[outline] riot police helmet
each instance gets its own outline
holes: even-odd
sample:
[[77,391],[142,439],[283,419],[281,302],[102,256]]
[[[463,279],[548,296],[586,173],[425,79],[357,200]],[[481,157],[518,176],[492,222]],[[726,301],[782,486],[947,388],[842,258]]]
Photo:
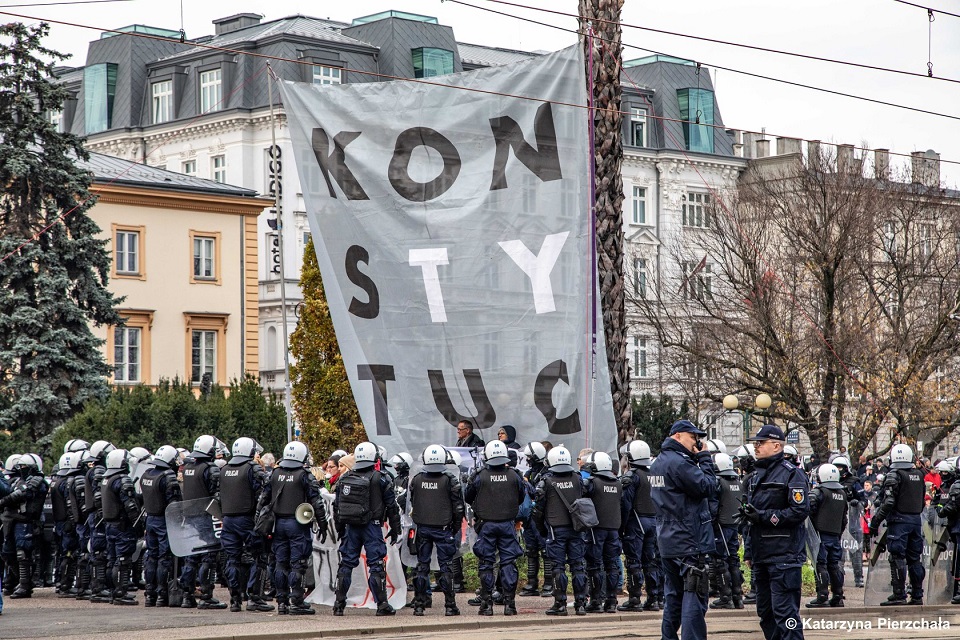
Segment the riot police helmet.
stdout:
[[218,439],[210,435],[200,435],[195,441],[193,446],[192,455],[195,458],[201,457],[204,458],[213,458],[216,452]]
[[106,461],[106,468],[109,470],[126,470],[129,460],[129,454],[127,450],[123,449],[114,449],[107,454]]
[[69,453],[64,452],[60,457],[57,465],[55,471],[55,475],[60,476],[65,476],[72,470],[68,468],[69,458]]
[[355,449],[354,453],[355,461],[353,469],[356,471],[363,471],[374,467],[379,456],[379,450],[372,442],[361,442]]
[[606,452],[596,451],[589,454],[583,464],[583,468],[593,475],[611,479],[617,478],[613,471],[613,462],[611,457]]
[[704,441],[705,450],[712,454],[722,453],[727,454],[727,449],[726,444],[718,439],[712,438]]
[[441,473],[445,471],[447,462],[448,452],[443,446],[437,444],[433,444],[425,448],[422,454],[421,459],[424,471],[430,473]]
[[43,465],[41,457],[39,455],[32,453],[27,453],[20,455],[16,464],[16,468],[26,469],[32,472],[39,471],[41,470]]
[[294,469],[302,467],[306,464],[309,453],[307,447],[303,442],[297,441],[290,441],[284,448],[281,461],[278,463],[278,467]]
[[725,453],[717,453],[714,458],[714,463],[717,471],[717,475],[725,477],[736,477],[737,475],[733,465],[733,460],[729,454]]
[[651,464],[651,451],[648,443],[642,440],[633,440],[626,446],[626,452],[628,461],[631,466],[646,466]]
[[551,449],[547,456],[547,465],[550,470],[557,473],[564,473],[573,472],[572,459],[570,452],[562,444]]
[[820,484],[826,488],[835,489],[843,489],[842,484],[840,482],[840,472],[837,466],[832,463],[827,463],[819,466],[817,470],[817,476]]
[[102,459],[109,453],[117,448],[110,442],[103,440],[98,440],[91,445],[89,449],[91,456],[95,462],[104,460]]
[[829,462],[837,467],[842,477],[849,475],[851,464],[849,458],[845,455],[839,454],[830,457]]
[[154,464],[161,467],[169,468],[173,466],[179,454],[178,450],[174,447],[170,445],[162,445],[156,452],[153,458]]
[[541,464],[545,461],[547,454],[546,449],[542,443],[537,441],[528,443],[522,450],[522,454],[527,458],[529,465]]
[[253,438],[245,437],[239,437],[233,444],[231,448],[232,452],[230,464],[240,464],[252,460],[257,453],[258,444]]
[[67,453],[75,451],[81,451],[89,449],[90,446],[88,442],[82,439],[70,439],[64,446],[63,452]]
[[11,454],[6,460],[4,464],[4,468],[11,471],[17,466],[18,461],[22,454]]
[[[413,458],[409,453],[404,451],[393,456],[388,460],[388,464],[394,468],[397,471],[398,475],[403,475],[408,474],[413,462]],[[430,445],[434,447],[439,445]]]
[[913,450],[908,445],[902,444],[897,444],[892,448],[890,456],[890,469],[910,469],[914,467],[913,457],[914,458]]
[[492,466],[501,466],[506,465],[509,461],[509,456],[506,445],[501,441],[495,440],[486,444],[483,451],[486,464]]

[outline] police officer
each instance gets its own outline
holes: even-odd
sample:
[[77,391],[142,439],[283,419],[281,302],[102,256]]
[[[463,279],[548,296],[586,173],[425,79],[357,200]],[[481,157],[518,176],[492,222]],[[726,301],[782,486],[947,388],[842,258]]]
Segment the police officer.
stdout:
[[406,491],[413,459],[411,455],[407,452],[400,452],[389,459],[387,463],[393,470],[395,475],[393,479],[396,491],[399,493],[400,490]]
[[783,458],[784,433],[776,425],[763,425],[750,440],[755,443],[756,467],[747,484],[747,500],[740,512],[743,520],[749,524],[749,555],[751,559],[752,579],[757,591],[757,611],[765,638],[788,640],[802,638],[802,625],[799,620],[799,604],[801,592],[801,567],[806,555],[804,522],[809,513],[808,484],[806,476],[802,470]]
[[495,587],[494,565],[499,552],[499,572],[504,602],[504,615],[516,615],[515,597],[518,577],[515,561],[523,552],[516,537],[515,522],[518,516],[518,510],[527,494],[522,476],[515,470],[508,467],[509,453],[505,444],[498,440],[486,444],[484,450],[485,466],[472,476],[465,489],[465,501],[472,505],[475,518],[474,529],[478,535],[473,550],[478,560],[478,572],[480,580],[480,605],[478,615],[493,616],[493,594]]
[[81,468],[82,451],[65,453],[61,456],[58,473],[51,486],[52,502],[52,514],[54,519],[57,538],[59,542],[60,561],[58,569],[59,581],[59,597],[76,597],[77,589],[73,586],[77,576],[77,563],[80,550],[76,527],[81,515],[75,489],[77,478],[84,472]]
[[263,487],[258,509],[271,504],[276,517],[272,547],[276,560],[276,567],[273,578],[277,594],[277,609],[279,615],[312,615],[316,612],[304,599],[305,594],[304,579],[308,559],[312,551],[311,524],[303,524],[297,519],[298,508],[305,503],[311,506],[321,543],[326,540],[327,530],[326,513],[318,482],[306,465],[309,453],[305,443],[291,440],[284,448],[282,459],[274,470],[267,485]]
[[[902,604],[922,605],[923,585],[926,573],[922,562],[923,540],[921,521],[921,513],[925,505],[925,492],[924,473],[915,466],[913,450],[903,443],[892,447],[890,458],[890,470],[885,476],[881,489],[883,497],[869,525],[870,535],[875,535],[881,523],[887,520],[887,548],[890,558],[893,592],[880,606]],[[910,599],[908,603],[905,585],[908,573],[911,588]]]
[[453,533],[459,533],[464,515],[464,504],[458,476],[446,472],[446,450],[440,444],[427,446],[422,455],[423,469],[410,480],[408,494],[411,506],[411,515],[416,528],[415,537],[418,563],[414,580],[415,595],[414,602],[414,616],[423,616],[428,595],[429,573],[433,549],[436,548],[439,571],[438,587],[445,593],[445,616],[460,615],[453,589],[453,578],[450,564],[457,550],[457,544]]
[[706,556],[716,550],[708,500],[716,498],[717,481],[711,456],[699,439],[707,434],[688,420],[679,420],[672,425],[668,437],[662,444],[660,453],[650,470],[651,495],[657,510],[657,536],[665,578],[665,601],[661,631],[662,638],[675,639],[680,628],[684,640],[698,640],[706,638],[705,618],[709,588]]
[[[184,465],[182,493],[184,501],[214,498],[219,501],[220,483],[220,470],[214,461],[218,440],[211,435],[201,435],[194,443],[193,450]],[[228,606],[213,597],[214,583],[214,572],[217,560],[217,552],[209,552],[188,556],[185,561],[180,580],[184,593],[182,608],[214,609],[224,609]],[[200,585],[200,601],[198,605],[194,593],[198,581]]]
[[152,459],[152,468],[146,470],[140,480],[145,513],[145,531],[146,553],[144,576],[146,582],[145,597],[145,607],[165,607],[169,606],[169,582],[173,568],[173,557],[170,547],[165,517],[166,508],[172,503],[182,501],[182,491],[176,476],[175,463],[178,456],[177,450],[169,444],[159,447]]
[[719,578],[720,597],[709,605],[713,609],[743,609],[742,578],[739,555],[740,543],[737,518],[743,495],[743,490],[740,477],[734,469],[731,456],[719,452],[714,458],[718,481],[717,513],[714,519],[714,533],[716,540],[716,554],[714,558],[714,569]]
[[[111,443],[103,440],[93,442],[85,457],[88,467],[85,476],[84,506],[87,514],[87,528],[88,543],[85,547],[81,537],[81,549],[90,549],[87,553],[87,563],[90,580],[90,591],[89,600],[94,603],[109,603],[112,599],[112,593],[108,571],[106,528],[102,512],[102,480],[106,470],[105,459],[108,454],[117,448]],[[77,598],[85,597],[81,592]]]
[[581,475],[574,469],[570,452],[564,446],[556,446],[549,451],[547,457],[547,470],[537,487],[534,498],[533,520],[540,533],[547,541],[547,551],[553,567],[554,587],[554,605],[546,611],[546,615],[567,616],[566,596],[567,584],[566,565],[569,564],[573,583],[576,615],[586,615],[587,582],[585,572],[585,550],[582,536],[574,529],[572,518],[567,505],[584,496]]
[[852,565],[856,588],[863,587],[863,533],[860,521],[864,509],[867,505],[867,498],[859,478],[856,474],[852,473],[849,458],[843,454],[833,458],[832,463],[838,468],[840,475],[840,482],[843,487],[848,506],[848,531],[857,544],[855,549],[846,550]]
[[[745,490],[749,482],[750,476],[754,472],[756,459],[755,448],[751,441],[736,450],[733,457],[734,467],[738,472],[741,478],[741,487]],[[743,561],[749,565],[750,561],[749,526],[742,525],[741,531],[743,539]],[[743,597],[743,604],[757,604],[756,583],[751,579],[749,590]]]
[[[243,595],[247,593],[247,586],[251,576],[251,566],[255,557],[261,556],[262,542],[254,530],[254,520],[260,495],[267,480],[265,472],[255,460],[259,446],[252,438],[242,437],[233,442],[231,459],[221,470],[220,494],[223,523],[220,539],[226,560],[226,577],[231,597],[230,612],[241,612],[243,604]],[[274,606],[252,599],[247,608],[252,611],[272,611]]]
[[103,518],[106,524],[107,556],[115,581],[111,603],[117,605],[138,605],[137,600],[129,595],[128,591],[133,573],[133,555],[136,549],[138,537],[133,529],[141,522],[141,509],[137,500],[133,481],[129,474],[128,453],[125,449],[116,449],[107,454],[106,467],[101,486],[101,494]]
[[[8,544],[7,537],[11,535],[14,527],[12,520],[13,514],[6,510],[0,510],[0,533],[3,537],[2,547],[3,565],[2,594],[10,596],[13,592],[18,581],[16,550],[15,545],[12,541]],[[2,476],[6,485],[0,495],[7,495],[12,491],[11,487],[15,482],[19,474],[15,470],[16,464],[21,454],[12,454],[5,460]]]
[[5,519],[4,552],[7,557],[15,554],[20,582],[10,596],[14,599],[31,597],[33,590],[33,563],[42,512],[49,486],[42,473],[42,460],[37,454],[28,453],[20,455],[14,468],[16,474],[11,483],[12,493],[0,499],[0,505],[4,510]]
[[590,600],[586,607],[587,612],[617,613],[618,563],[622,550],[619,532],[622,524],[621,501],[622,488],[619,478],[613,473],[613,461],[606,452],[594,452],[587,455],[582,468],[588,472],[588,477],[584,482],[584,492],[592,501],[598,517],[598,524],[590,530],[584,533],[586,568],[590,583]]
[[[821,539],[816,564],[818,597],[805,605],[809,608],[843,607],[843,591],[844,575],[840,537],[847,524],[848,510],[846,497],[843,486],[840,482],[840,473],[835,465],[829,463],[820,466],[817,471],[818,484],[810,493],[810,519]],[[830,591],[834,596],[828,600]]]
[[334,516],[340,540],[340,559],[335,590],[334,616],[342,616],[346,605],[346,597],[351,584],[353,571],[359,564],[361,547],[365,550],[368,570],[368,584],[377,604],[377,616],[395,615],[395,611],[388,601],[384,560],[386,551],[383,534],[383,522],[388,520],[389,526],[388,538],[392,544],[396,544],[401,533],[399,510],[393,483],[387,475],[375,469],[379,456],[377,447],[368,441],[358,444],[354,451],[355,463],[353,469],[340,477],[335,487]]
[[953,561],[951,570],[952,584],[952,595],[951,604],[960,604],[960,547],[960,494],[960,484],[957,480],[958,473],[957,460],[940,461],[937,467],[940,472],[942,482],[941,489],[947,489],[946,493],[939,493],[940,498],[936,506],[936,511],[938,516],[947,520],[947,525],[953,548]]
[[[523,523],[522,533],[527,563],[527,571],[526,584],[519,592],[519,596],[548,596],[552,594],[552,568],[545,549],[545,541],[533,523],[532,518],[528,516]],[[547,450],[541,442],[532,442],[523,447],[521,453],[527,459],[528,469],[523,476],[529,487],[536,487],[546,470],[545,464],[547,455]],[[538,589],[539,574],[541,563],[541,556],[543,561],[544,577],[543,590]]]
[[[626,445],[625,451],[629,468],[621,477],[622,541],[626,564],[628,600],[617,608],[621,611],[658,611],[659,584],[661,571],[656,538],[656,508],[652,500],[649,473],[651,461],[649,444],[641,440],[634,440]],[[646,585],[647,601],[641,605],[641,590]]]

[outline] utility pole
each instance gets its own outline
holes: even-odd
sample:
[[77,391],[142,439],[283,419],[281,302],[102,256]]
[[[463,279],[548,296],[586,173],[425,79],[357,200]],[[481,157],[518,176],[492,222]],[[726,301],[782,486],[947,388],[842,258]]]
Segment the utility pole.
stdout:
[[621,28],[620,22],[623,0],[579,0],[581,32],[584,40],[588,87],[592,92],[594,134],[593,141],[595,164],[594,181],[598,279],[607,357],[614,411],[618,433],[618,444],[625,442],[631,429],[630,379],[627,357],[627,338],[625,309],[624,236],[622,222],[623,189],[621,171],[623,155],[621,133],[622,129],[620,72],[622,59]]

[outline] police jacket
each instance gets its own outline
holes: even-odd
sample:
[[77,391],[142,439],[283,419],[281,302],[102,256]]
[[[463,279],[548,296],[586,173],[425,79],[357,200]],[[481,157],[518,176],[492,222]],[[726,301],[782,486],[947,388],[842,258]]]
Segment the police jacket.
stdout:
[[535,488],[538,484],[543,474],[547,470],[544,464],[538,461],[538,463],[531,465],[524,474],[524,479],[528,482],[531,487]]
[[612,530],[619,530],[622,524],[621,501],[622,486],[619,479],[610,472],[600,472],[609,476],[598,474],[591,475],[584,483],[584,492],[591,500],[597,513],[598,520],[597,529]]
[[266,480],[266,476],[259,464],[250,460],[245,460],[236,464],[229,463],[220,470],[220,487],[221,511],[223,516],[254,516],[260,495]]
[[525,484],[519,472],[505,465],[492,466],[488,465],[470,479],[465,489],[464,496],[466,502],[472,505],[476,519],[481,522],[490,521],[498,522],[513,521],[517,519],[519,507],[523,502],[527,492]]
[[633,467],[620,477],[622,487],[621,504],[622,523],[625,527],[630,522],[639,523],[639,517],[656,517],[656,507],[653,502],[649,478],[649,465]]
[[69,515],[67,505],[67,489],[69,481],[68,477],[63,475],[57,475],[51,483],[50,492],[52,511],[52,518],[55,523],[63,523],[69,520]]
[[880,523],[889,518],[893,521],[918,521],[925,505],[925,491],[924,475],[922,471],[912,466],[908,468],[892,469],[885,475],[881,490],[883,496],[873,517],[870,525],[875,531]]
[[715,497],[717,489],[715,470],[710,454],[704,450],[694,455],[673,438],[667,438],[661,446],[661,452],[651,467],[649,477],[653,502],[657,508],[657,537],[661,556],[667,558],[691,556],[715,552],[716,546],[708,500]]
[[24,477],[14,477],[12,484],[12,492],[0,500],[0,506],[3,506],[8,520],[16,522],[38,522],[41,517],[49,487],[47,482],[41,474],[37,474]]
[[546,536],[549,528],[567,527],[572,528],[573,524],[567,505],[583,496],[583,483],[580,473],[575,471],[559,473],[548,470],[543,476],[535,491],[532,518],[538,530],[542,535]]
[[784,459],[782,453],[757,460],[754,473],[749,478],[745,500],[756,509],[760,520],[749,526],[749,558],[756,563],[783,563],[794,564],[802,562],[805,557],[805,534],[804,523],[809,513],[809,485],[806,476],[802,470]]
[[219,498],[220,482],[220,469],[211,458],[196,456],[188,458],[183,471],[183,482],[182,492],[184,501],[210,497]]
[[137,521],[140,515],[140,507],[137,500],[133,481],[127,472],[119,469],[110,469],[103,476],[101,494],[102,498],[103,518],[105,522],[128,527]]
[[268,482],[263,485],[257,509],[273,504],[273,512],[277,518],[291,518],[295,517],[299,504],[308,503],[314,508],[314,519],[324,532],[326,528],[326,512],[324,502],[321,496],[319,483],[312,473],[305,467],[283,467],[279,466],[274,468]]
[[380,523],[387,521],[392,529],[400,529],[399,507],[393,482],[391,478],[386,474],[371,468],[359,471],[352,470],[343,475],[335,486],[334,511],[334,517],[339,527],[341,523],[339,516],[341,502],[348,498],[344,493],[345,484],[344,479],[349,475],[369,477],[370,489],[369,501],[372,514],[372,520]]
[[960,533],[960,480],[956,480],[950,485],[946,495],[941,494],[941,501],[936,506],[937,515],[946,519],[951,533],[954,534]]
[[716,512],[714,516],[716,527],[721,528],[737,528],[737,517],[744,493],[742,483],[739,477],[734,475],[733,477],[723,476],[718,477],[718,495]]
[[64,491],[68,516],[69,520],[75,525],[83,524],[85,516],[83,506],[83,499],[84,473],[80,470],[76,470],[67,476]]
[[101,501],[101,489],[102,479],[106,469],[102,462],[98,461],[91,467],[87,471],[85,476],[84,507],[86,514],[95,513],[99,514],[102,508]]
[[852,506],[862,506],[866,501],[866,496],[859,478],[855,475],[848,472],[841,478],[840,482],[843,488],[847,502]]
[[819,485],[810,492],[810,518],[815,529],[822,534],[840,535],[846,527],[848,522],[848,515],[847,494],[843,488],[833,488],[823,485]]
[[408,494],[411,506],[411,516],[415,525],[445,528],[458,528],[464,516],[464,503],[460,483],[454,475],[441,472],[432,473],[420,472],[410,480]]
[[169,466],[158,463],[152,468],[147,470],[141,478],[140,482],[144,507],[148,516],[164,516],[166,508],[172,503],[182,500],[182,492],[175,473]]

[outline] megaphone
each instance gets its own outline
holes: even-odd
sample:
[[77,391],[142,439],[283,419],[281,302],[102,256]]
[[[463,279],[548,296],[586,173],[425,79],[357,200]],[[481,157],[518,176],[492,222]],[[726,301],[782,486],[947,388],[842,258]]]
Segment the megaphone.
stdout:
[[296,508],[295,515],[297,522],[303,525],[309,524],[314,520],[315,512],[313,506],[308,503],[302,503]]

